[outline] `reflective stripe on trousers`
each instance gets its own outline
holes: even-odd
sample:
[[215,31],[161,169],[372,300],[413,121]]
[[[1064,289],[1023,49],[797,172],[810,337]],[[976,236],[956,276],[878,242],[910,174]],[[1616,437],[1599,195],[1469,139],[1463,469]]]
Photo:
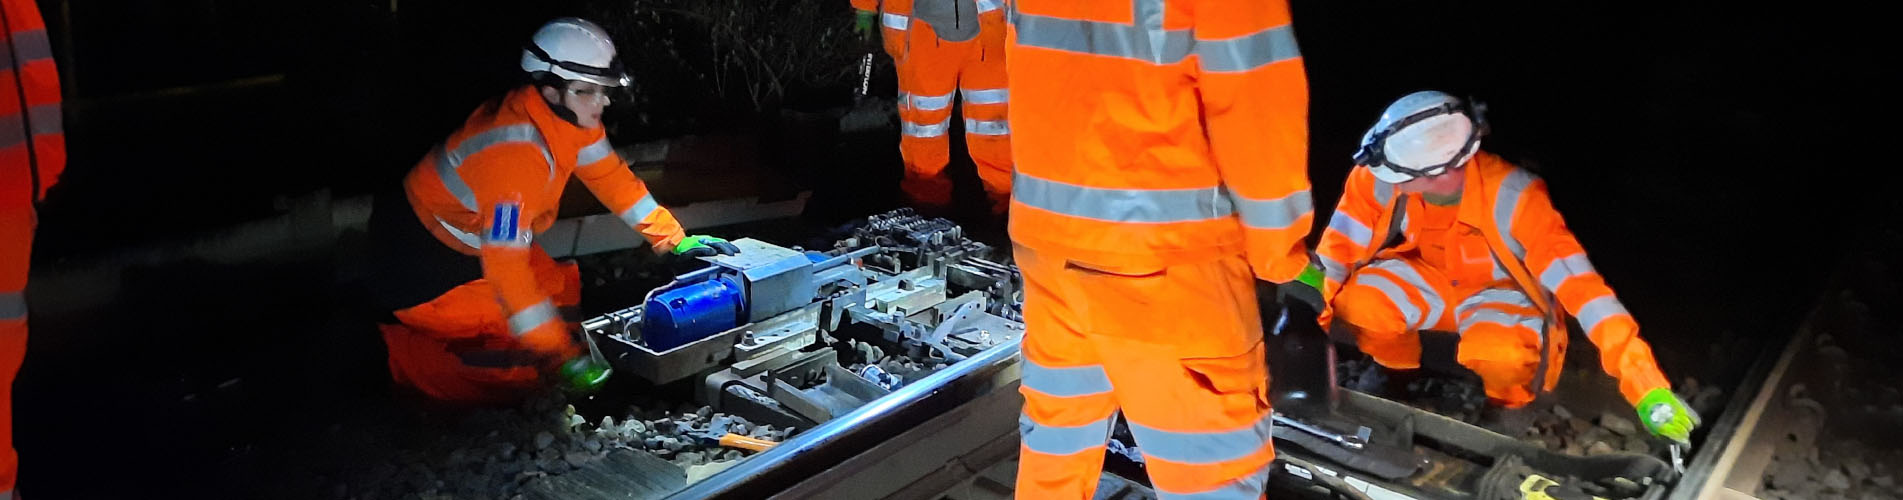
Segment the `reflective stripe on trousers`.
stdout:
[[1460,318],[1458,328],[1463,334],[1476,325],[1482,323],[1491,323],[1504,327],[1530,328],[1542,342],[1545,335],[1543,318],[1537,315],[1520,314],[1500,309],[1481,307],[1490,304],[1498,304],[1531,310],[1537,310],[1534,303],[1521,290],[1505,289],[1486,289],[1471,295],[1455,306],[1456,315]]
[[[1355,280],[1379,290],[1403,313],[1410,329],[1428,329],[1439,323],[1444,312],[1446,302],[1437,289],[1431,286],[1421,274],[1405,261],[1398,259],[1383,259],[1369,264],[1366,269],[1381,269],[1401,280],[1398,284],[1385,275],[1362,272]],[[1424,311],[1410,297],[1406,289],[1415,289],[1427,307]]]
[[0,321],[11,320],[26,319],[28,312],[28,306],[23,292],[5,292],[0,294]]
[[901,104],[907,106],[916,111],[936,111],[948,108],[952,102],[953,94],[949,93],[933,96],[926,96],[901,92],[900,98]]
[[919,138],[929,138],[943,136],[949,127],[950,122],[950,118],[946,118],[945,121],[934,124],[921,125],[912,123],[908,121],[901,123],[902,133],[904,135]]
[[[1128,423],[1136,446],[1149,459],[1188,465],[1216,464],[1245,458],[1259,451],[1270,443],[1273,427],[1272,417],[1266,414],[1252,425],[1241,429],[1219,432],[1173,432],[1152,428],[1133,422]],[[1112,430],[1113,415],[1077,426],[1059,426],[1039,424],[1026,415],[1021,415],[1019,422],[1022,445],[1028,450],[1047,455],[1068,456],[1096,449],[1107,444]],[[1024,389],[1059,398],[1091,396],[1107,393],[1114,389],[1100,365],[1053,368],[1025,359],[1022,365],[1021,383]],[[1269,470],[1266,465],[1257,471],[1209,491],[1180,493],[1158,490],[1158,497],[1168,499],[1256,499],[1264,492]]]
[[1082,54],[1130,59],[1159,65],[1174,64],[1193,54],[1197,55],[1200,67],[1207,72],[1244,72],[1277,62],[1294,59],[1301,56],[1292,28],[1287,25],[1271,27],[1251,34],[1225,39],[1197,39],[1190,29],[1168,30],[1162,28],[1164,0],[1134,0],[1132,19],[1141,20],[1142,25],[1089,21],[1049,17],[1012,12],[1008,19],[1015,25],[1020,45]]
[[[961,88],[959,91],[963,97],[965,103],[969,105],[981,105],[1004,104],[1008,103],[1008,89],[1002,88],[977,90]],[[950,98],[947,94],[946,98]]]

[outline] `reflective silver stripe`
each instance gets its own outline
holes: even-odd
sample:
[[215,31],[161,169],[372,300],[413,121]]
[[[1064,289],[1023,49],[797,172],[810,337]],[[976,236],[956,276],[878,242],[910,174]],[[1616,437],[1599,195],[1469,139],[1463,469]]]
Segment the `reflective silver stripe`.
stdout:
[[1456,308],[1457,314],[1464,315],[1469,310],[1480,305],[1490,303],[1511,305],[1530,308],[1536,306],[1523,291],[1511,289],[1494,288],[1480,291],[1463,300]]
[[0,119],[0,148],[8,148],[25,142],[27,138],[25,128],[26,124],[22,120],[12,119]]
[[1580,308],[1577,318],[1585,332],[1589,334],[1594,331],[1597,325],[1603,321],[1614,317],[1629,314],[1620,301],[1610,295],[1605,295],[1590,301]]
[[1544,341],[1543,319],[1539,317],[1510,313],[1494,309],[1481,309],[1459,324],[1459,335],[1463,336],[1473,327],[1481,323],[1489,323],[1508,328],[1523,328],[1534,332],[1537,339]]
[[1395,307],[1401,310],[1408,325],[1415,327],[1420,324],[1421,312],[1408,298],[1405,292],[1400,287],[1384,276],[1375,274],[1363,273],[1358,275],[1357,283],[1375,288],[1383,293]]
[[621,219],[631,227],[638,227],[650,215],[660,208],[658,204],[654,199],[651,193],[645,195],[632,206],[628,209],[617,214]]
[[479,211],[473,192],[457,172],[463,162],[468,158],[490,147],[509,143],[524,142],[535,145],[544,157],[552,180],[555,172],[555,164],[542,137],[534,125],[524,123],[493,128],[465,139],[453,150],[438,146],[434,163],[440,178],[449,192],[458,199],[465,208],[472,212]]
[[[1231,191],[1230,195],[1242,222],[1247,228],[1276,230],[1289,228],[1295,224],[1300,216],[1312,214],[1312,194],[1308,191],[1300,191],[1281,198],[1269,200],[1261,200],[1245,197]],[[1303,228],[1303,234],[1307,234],[1307,228]]]
[[[529,238],[516,238],[507,240],[497,240],[489,239],[482,242],[483,247],[512,248],[529,248],[531,241]],[[529,230],[524,228],[519,231],[526,232]]]
[[882,23],[885,27],[897,30],[907,30],[909,26],[909,19],[907,16],[889,13],[882,13]]
[[[1076,20],[1017,13],[1018,43],[1023,46],[1042,48],[1076,53],[1132,59],[1157,64],[1172,64],[1181,61],[1191,53],[1194,44],[1190,30],[1161,30],[1161,0],[1138,0],[1139,21],[1158,27],[1153,30],[1142,27],[1117,23]],[[1153,19],[1146,18],[1141,11],[1150,4],[1157,4]]]
[[1347,265],[1324,254],[1316,253],[1322,262],[1326,279],[1340,283],[1346,280],[1352,269]]
[[1041,365],[1026,358],[1021,366],[1021,382],[1024,387],[1053,397],[1076,397],[1107,393],[1113,389],[1100,365],[1054,368]]
[[54,57],[46,31],[42,28],[21,31],[11,34],[10,39],[13,49],[9,56],[17,54],[17,60],[23,65],[39,60]]
[[508,322],[512,333],[518,337],[526,334],[538,327],[552,321],[556,321],[559,317],[559,311],[550,301],[545,300],[536,304],[516,312],[509,317]]
[[608,139],[604,136],[602,139],[579,150],[577,157],[577,166],[586,166],[591,165],[606,158],[614,152],[613,148]]
[[909,136],[921,138],[928,138],[942,136],[949,127],[950,119],[948,116],[945,120],[935,124],[921,125],[905,121],[901,123],[902,127],[902,134]]
[[481,239],[474,234],[462,230],[450,224],[439,217],[436,217],[437,222],[452,236],[472,249],[480,249],[482,245]]
[[1493,214],[1496,226],[1509,249],[1518,259],[1525,260],[1525,249],[1512,233],[1513,217],[1520,202],[1521,194],[1535,180],[1531,174],[1523,170],[1515,168],[1509,170],[1507,177],[1503,180],[1496,195]]
[[1495,288],[1483,290],[1468,297],[1456,306],[1456,315],[1466,317],[1459,322],[1459,334],[1463,334],[1476,323],[1489,322],[1504,326],[1519,326],[1532,330],[1543,341],[1545,333],[1544,328],[1544,321],[1543,317],[1521,315],[1495,309],[1481,309],[1480,306],[1487,304],[1503,304],[1530,308],[1535,306],[1528,296],[1520,290]]
[[1276,62],[1298,58],[1301,54],[1291,25],[1282,25],[1235,38],[1219,40],[1199,39],[1195,41],[1195,52],[1199,57],[1201,69],[1210,72],[1239,72],[1252,70]]
[[1008,89],[1004,88],[996,89],[974,90],[968,89],[960,89],[966,104],[975,105],[1003,104],[1008,102]]
[[0,293],[0,320],[12,320],[25,318],[28,313],[28,307],[23,292],[9,292],[5,293]]
[[1152,428],[1133,421],[1128,422],[1133,437],[1145,457],[1181,464],[1210,464],[1240,459],[1260,451],[1266,447],[1271,439],[1273,424],[1272,416],[1266,413],[1259,420],[1245,428],[1229,431],[1207,432],[1173,432]]
[[1384,269],[1393,273],[1408,285],[1418,291],[1427,305],[1428,309],[1426,314],[1417,328],[1426,329],[1438,324],[1445,311],[1445,299],[1438,295],[1436,289],[1430,286],[1419,272],[1404,261],[1391,259],[1375,262],[1372,266]]
[[989,135],[993,136],[1009,134],[1009,126],[1007,120],[983,120],[965,119],[965,129],[968,134],[981,135]]
[[1271,469],[1277,463],[1272,461],[1258,470],[1212,490],[1190,493],[1176,493],[1161,489],[1156,489],[1157,499],[1162,500],[1255,500],[1263,497]]
[[1002,0],[977,0],[977,11],[980,13],[988,12],[1002,8]]
[[1332,215],[1327,228],[1338,232],[1360,246],[1365,247],[1372,244],[1373,232],[1369,226],[1355,217],[1350,213],[1338,210]]
[[1478,310],[1459,322],[1459,329],[1464,332],[1475,324],[1484,322],[1497,324],[1503,326],[1512,326],[1516,324],[1521,316],[1496,309],[1483,308]]
[[63,114],[60,104],[43,104],[30,107],[27,114],[31,134],[35,136],[60,133],[63,131]]
[[913,109],[921,111],[932,111],[946,109],[952,101],[953,93],[949,92],[945,94],[936,96],[924,96],[916,94],[910,94],[909,97]]
[[1086,451],[1107,444],[1111,430],[1109,416],[1080,426],[1066,427],[1043,425],[1033,421],[1026,415],[1020,414],[1020,425],[1021,441],[1026,448],[1036,452],[1051,455],[1070,455]]
[[1569,278],[1596,272],[1583,252],[1553,260],[1541,274],[1540,282],[1547,290],[1557,293],[1560,285]]
[[1382,181],[1376,180],[1373,188],[1375,199],[1384,209],[1391,204],[1395,195],[1395,190],[1393,185]]
[[432,155],[432,161],[441,180],[447,191],[458,200],[463,207],[471,212],[475,212],[479,209],[473,192],[456,171],[456,167],[446,160],[444,149],[440,147]]
[[1503,263],[1496,256],[1491,258],[1492,263],[1491,278],[1495,280],[1504,280],[1511,279],[1511,275],[1507,271]]
[[1244,71],[1277,61],[1299,57],[1291,26],[1284,25],[1229,39],[1194,39],[1191,30],[1163,30],[1163,0],[1136,0],[1133,5],[1135,24],[1076,20],[1015,13],[1014,22],[1018,29],[1018,43],[1027,46],[1085,54],[1138,60],[1155,64],[1175,64],[1195,52],[1205,71]]
[[1125,189],[1085,187],[1031,176],[1021,171],[1015,172],[1012,193],[1014,199],[1028,206],[1069,216],[1113,222],[1154,223],[1188,222],[1214,219],[1231,215],[1235,210],[1232,202],[1221,187],[1179,189]]

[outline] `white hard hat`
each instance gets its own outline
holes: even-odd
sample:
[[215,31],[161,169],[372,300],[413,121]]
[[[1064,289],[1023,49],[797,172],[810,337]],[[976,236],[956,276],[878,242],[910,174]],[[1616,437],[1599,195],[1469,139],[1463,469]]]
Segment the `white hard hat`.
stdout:
[[1461,99],[1439,91],[1421,91],[1404,96],[1388,106],[1378,121],[1366,132],[1354,157],[1357,164],[1367,166],[1379,180],[1390,183],[1399,183],[1421,177],[1437,175],[1463,165],[1477,152],[1481,136],[1485,135],[1484,106],[1473,106]]
[[544,25],[533,35],[531,43],[524,48],[521,61],[521,68],[528,73],[547,72],[565,80],[583,81],[611,87],[622,87],[630,84],[630,78],[616,58],[616,49],[606,31],[599,26],[586,20],[571,17],[555,19]]

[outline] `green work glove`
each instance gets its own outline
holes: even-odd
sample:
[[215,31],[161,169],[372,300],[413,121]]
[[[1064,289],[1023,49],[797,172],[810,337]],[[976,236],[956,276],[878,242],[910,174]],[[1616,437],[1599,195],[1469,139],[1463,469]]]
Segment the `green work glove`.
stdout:
[[599,389],[606,381],[612,373],[612,368],[605,362],[584,354],[562,364],[559,370],[563,389],[578,393],[591,393]]
[[1692,410],[1675,394],[1667,388],[1657,388],[1644,395],[1636,407],[1640,420],[1653,435],[1668,439],[1684,446],[1689,446],[1689,436],[1692,430],[1701,423],[1700,417]]
[[705,257],[717,255],[736,255],[739,251],[738,247],[724,239],[705,235],[693,235],[685,238],[671,250],[674,255],[690,257]]
[[854,30],[863,40],[869,40],[873,32],[874,20],[877,16],[876,12],[861,10],[856,11]]

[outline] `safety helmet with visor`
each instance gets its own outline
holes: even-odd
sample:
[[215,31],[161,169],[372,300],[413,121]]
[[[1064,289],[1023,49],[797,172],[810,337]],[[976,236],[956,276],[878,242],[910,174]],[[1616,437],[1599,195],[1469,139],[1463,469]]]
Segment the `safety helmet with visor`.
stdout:
[[631,78],[616,56],[616,49],[606,31],[598,25],[583,19],[569,17],[552,20],[541,27],[524,48],[520,64],[524,71],[540,80],[551,76],[561,80],[586,82],[608,87],[625,88],[631,84]]
[[1389,105],[1380,118],[1364,135],[1354,157],[1355,164],[1367,166],[1378,180],[1397,185],[1417,178],[1436,176],[1463,165],[1477,152],[1481,138],[1487,133],[1484,104],[1470,102],[1439,91],[1420,91],[1402,97]]

